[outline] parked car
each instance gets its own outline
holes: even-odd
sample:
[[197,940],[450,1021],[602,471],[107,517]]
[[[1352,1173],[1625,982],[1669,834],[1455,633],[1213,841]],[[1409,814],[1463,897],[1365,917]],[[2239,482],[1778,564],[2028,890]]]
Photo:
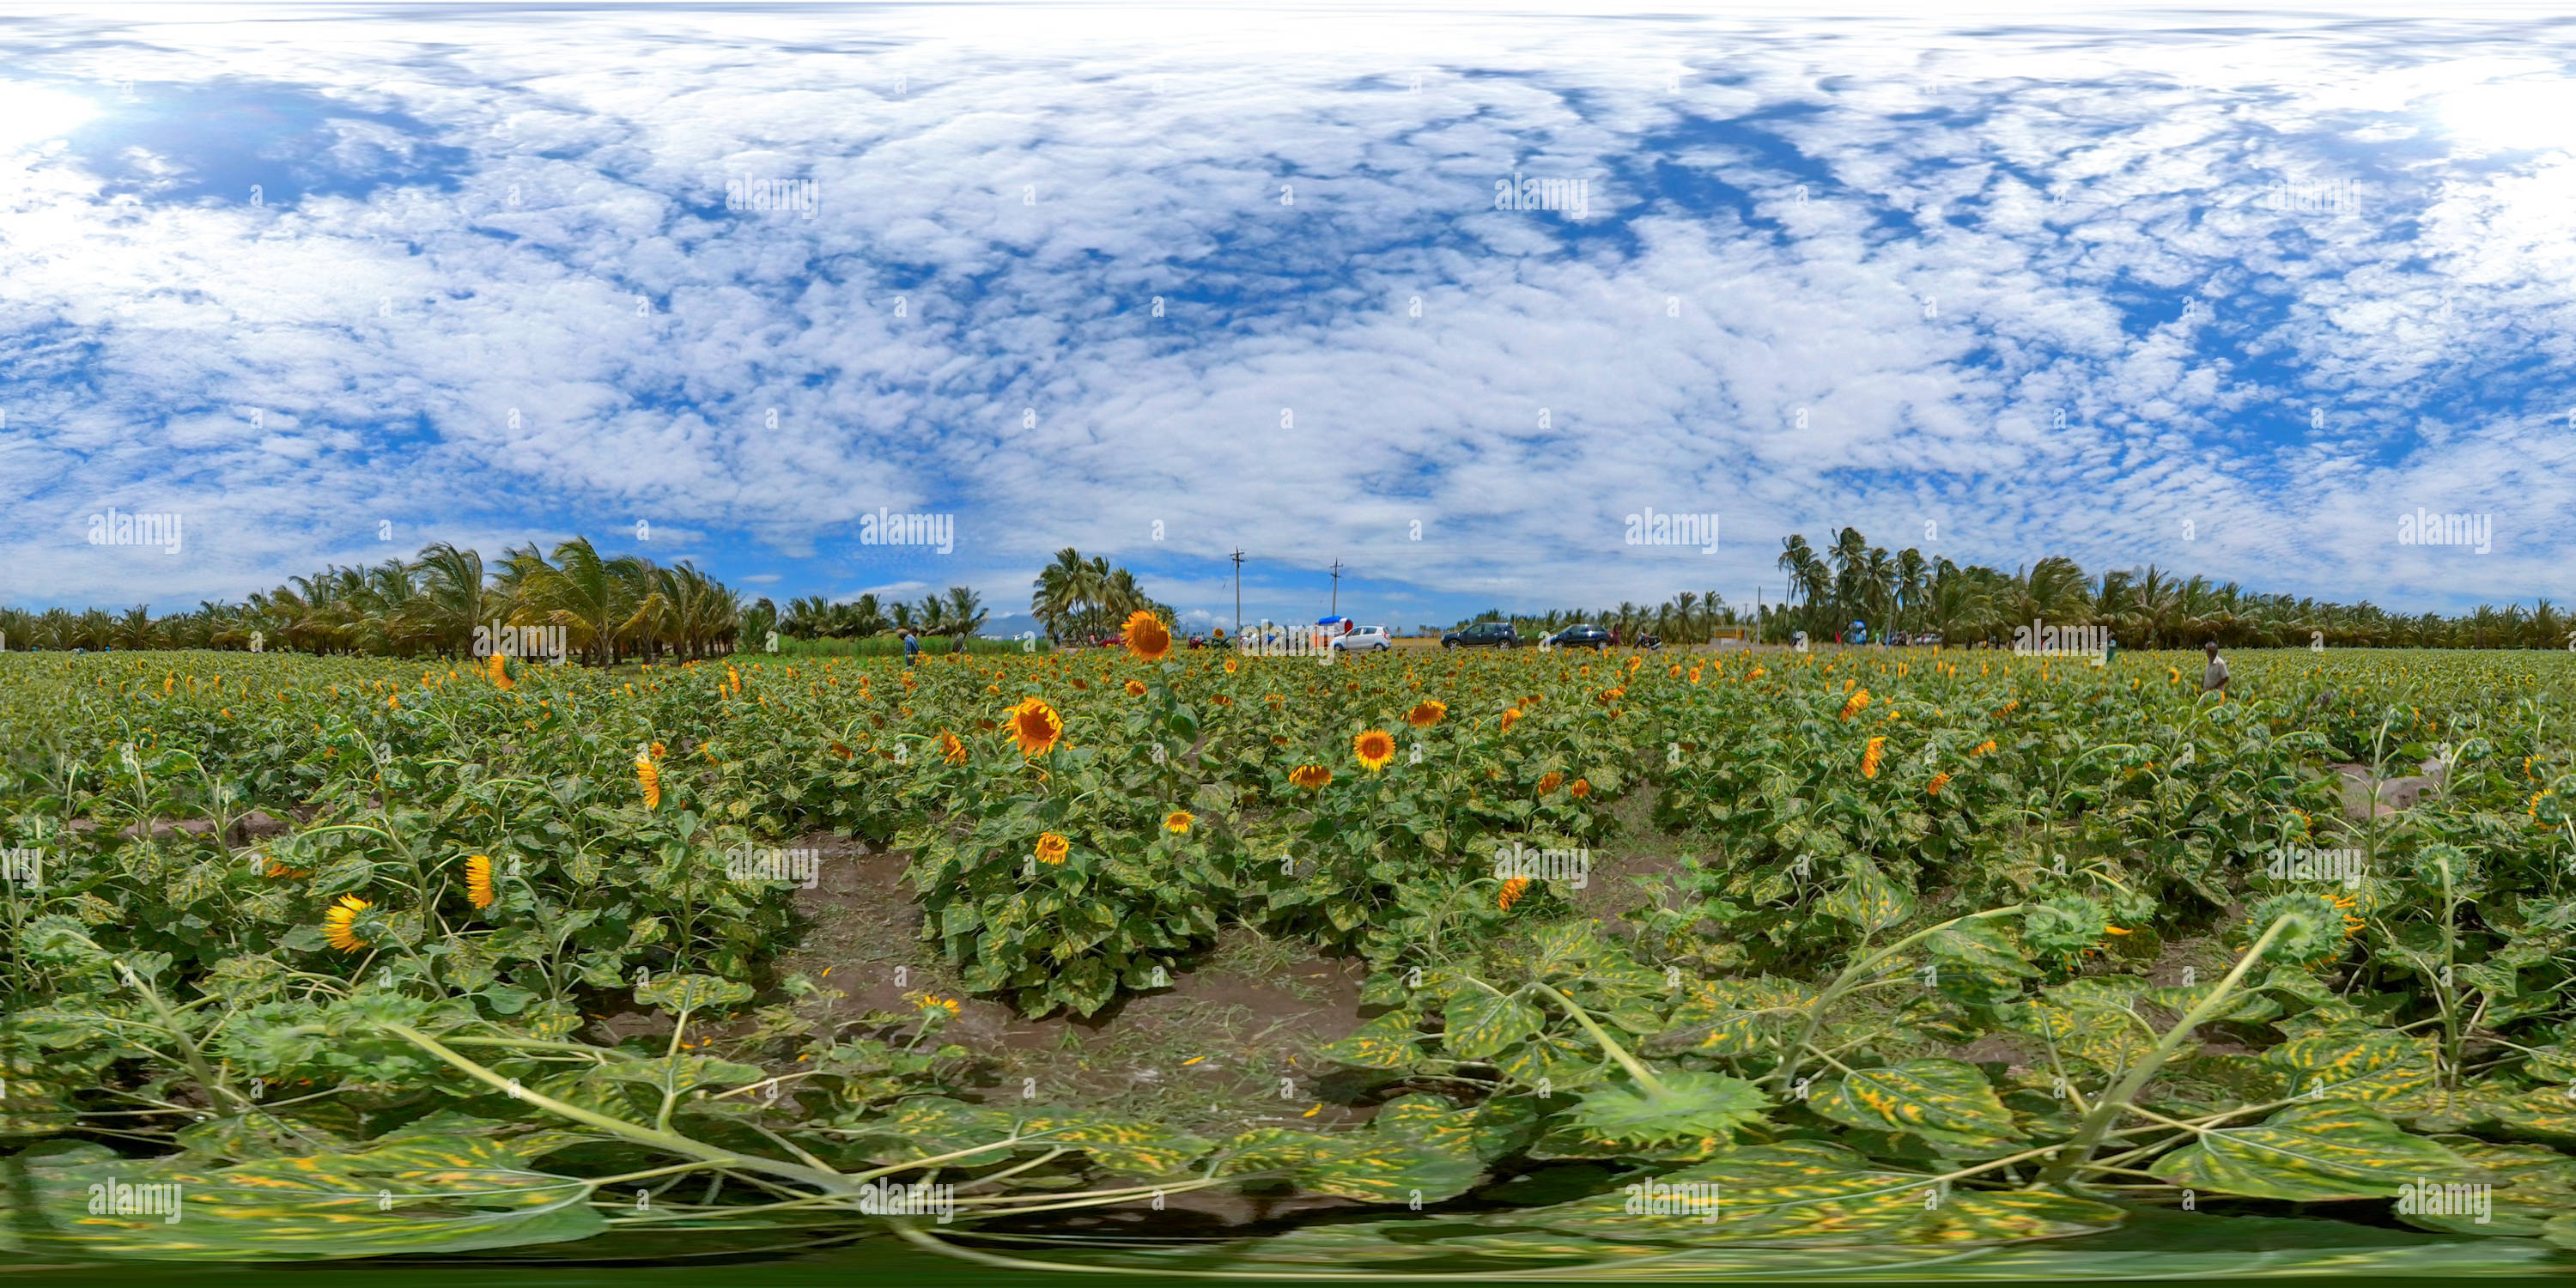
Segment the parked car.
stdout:
[[1338,651],[1361,652],[1386,651],[1392,647],[1391,638],[1385,626],[1371,626],[1352,630],[1331,639],[1329,647]]
[[1606,650],[1611,644],[1610,631],[1596,625],[1576,623],[1543,638],[1540,644],[1544,648],[1592,647],[1597,651]]
[[1523,642],[1509,622],[1488,621],[1475,623],[1461,629],[1445,633],[1442,638],[1442,648],[1475,647],[1495,647],[1507,649],[1519,646]]

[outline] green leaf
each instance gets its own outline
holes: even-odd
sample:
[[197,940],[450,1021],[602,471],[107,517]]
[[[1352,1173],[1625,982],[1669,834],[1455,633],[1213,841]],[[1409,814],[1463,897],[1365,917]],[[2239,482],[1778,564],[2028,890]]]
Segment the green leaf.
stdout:
[[1981,1071],[1971,1065],[1948,1059],[1920,1059],[1889,1067],[1855,1071],[1812,1094],[1807,1107],[1824,1117],[1856,1127],[1909,1132],[1937,1144],[1972,1149],[1993,1146],[2013,1138],[2016,1129],[2011,1115]]
[[1534,1005],[1514,995],[1495,995],[1478,988],[1455,993],[1444,1010],[1445,1046],[1460,1059],[1488,1059],[1537,1032],[1545,1020],[1544,1014]]
[[1899,924],[1912,915],[1915,903],[1911,892],[1898,885],[1871,863],[1855,862],[1848,880],[1820,902],[1819,907],[1825,914],[1850,922],[1871,933]]
[[1410,1011],[1396,1010],[1368,1021],[1348,1037],[1322,1047],[1320,1055],[1356,1067],[1411,1071],[1423,1065],[1428,1057],[1422,1045],[1425,1035],[1419,1030],[1415,1016]]
[[2159,1180],[2180,1187],[2299,1202],[2361,1197],[2394,1197],[2400,1185],[2419,1178],[2441,1181],[2479,1179],[2474,1168],[2435,1141],[2405,1133],[2380,1115],[2356,1105],[2330,1103],[2292,1107],[2257,1126],[2221,1128],[2202,1133],[2194,1144],[2158,1159],[2149,1171]]
[[635,989],[638,1003],[658,1008],[675,1015],[684,1010],[692,1011],[728,1007],[748,1000],[754,995],[750,985],[701,974],[663,977]]
[[1450,1199],[1470,1188],[1483,1173],[1477,1158],[1462,1140],[1438,1144],[1402,1135],[1369,1134],[1321,1137],[1323,1144],[1311,1160],[1291,1171],[1289,1179],[1302,1189],[1370,1202],[1409,1203],[1417,1194],[1424,1203]]
[[1982,917],[1942,927],[1928,936],[1922,945],[1946,975],[1954,970],[2026,977],[2034,972],[2007,933],[1999,918]]
[[2286,1073],[2290,1096],[2305,1099],[2376,1103],[2398,1100],[2432,1084],[2435,1074],[2429,1041],[2383,1032],[2357,1038],[2323,1035],[2287,1041],[2267,1053],[2267,1059]]
[[1659,1073],[1660,1091],[1629,1081],[1586,1090],[1570,1113],[1574,1127],[1610,1141],[1651,1146],[1678,1140],[1727,1140],[1741,1127],[1760,1120],[1770,1107],[1767,1097],[1750,1081],[1723,1074],[1675,1071]]

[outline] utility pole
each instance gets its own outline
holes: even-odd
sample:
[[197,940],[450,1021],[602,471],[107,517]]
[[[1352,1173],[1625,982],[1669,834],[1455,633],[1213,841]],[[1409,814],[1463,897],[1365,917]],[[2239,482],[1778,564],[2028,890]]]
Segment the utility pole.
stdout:
[[1332,580],[1332,595],[1330,613],[1334,616],[1338,617],[1338,580],[1342,573],[1343,565],[1337,558],[1329,569]]
[[1242,634],[1241,603],[1241,568],[1246,557],[1239,547],[1232,552],[1231,557],[1236,573],[1236,619],[1237,631],[1236,640],[1239,648]]

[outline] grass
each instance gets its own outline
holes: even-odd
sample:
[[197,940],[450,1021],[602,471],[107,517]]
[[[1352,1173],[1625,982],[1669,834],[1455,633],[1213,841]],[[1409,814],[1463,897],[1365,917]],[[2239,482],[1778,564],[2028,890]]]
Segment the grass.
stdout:
[[[888,634],[858,639],[804,639],[781,637],[779,657],[817,657],[872,658],[901,656],[903,640],[897,635]],[[967,654],[973,656],[1052,651],[1050,643],[1042,638],[1032,641],[970,637],[967,642]],[[923,637],[920,654],[925,657],[949,655],[954,645],[954,637]]]

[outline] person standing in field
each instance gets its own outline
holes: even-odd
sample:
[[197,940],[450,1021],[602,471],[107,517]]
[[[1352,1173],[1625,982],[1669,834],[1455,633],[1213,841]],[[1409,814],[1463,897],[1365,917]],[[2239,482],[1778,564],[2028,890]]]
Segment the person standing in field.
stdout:
[[904,663],[908,668],[917,665],[917,656],[920,648],[917,636],[909,629],[904,629],[901,634]]
[[2229,676],[2227,664],[2219,655],[2219,646],[2214,639],[2205,643],[2205,654],[2207,662],[2201,687],[2203,693],[2217,691],[2223,696]]

